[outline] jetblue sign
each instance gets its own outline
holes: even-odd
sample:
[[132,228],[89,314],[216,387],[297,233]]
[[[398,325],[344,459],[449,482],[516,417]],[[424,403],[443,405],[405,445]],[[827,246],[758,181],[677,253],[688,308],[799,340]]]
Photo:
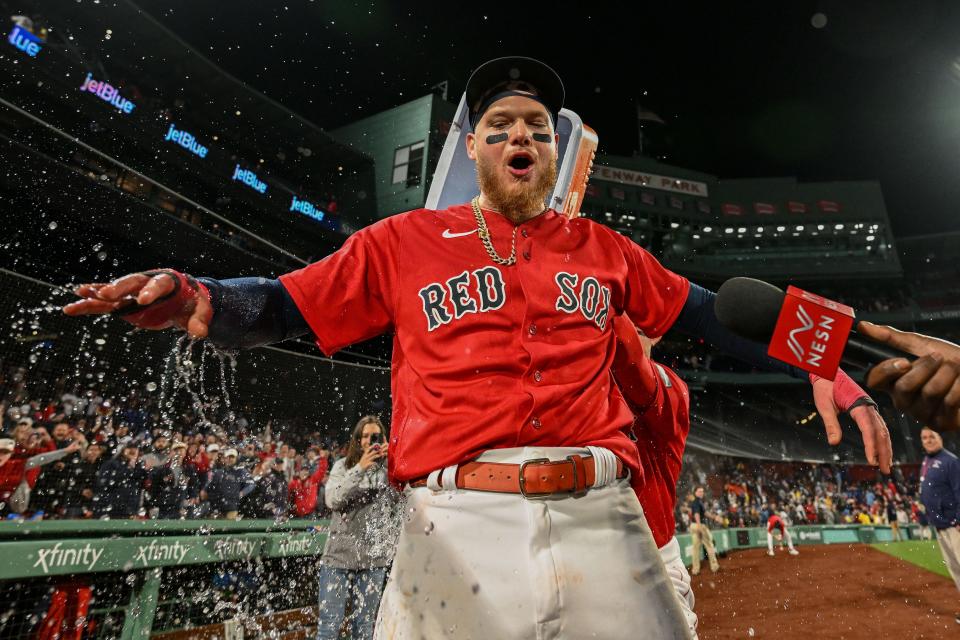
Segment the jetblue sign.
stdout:
[[125,114],[131,113],[135,106],[131,101],[123,97],[116,88],[104,81],[100,81],[93,79],[92,74],[88,73],[86,78],[79,90],[91,93],[112,105]]
[[247,185],[256,191],[262,194],[266,192],[267,186],[265,182],[261,181],[253,171],[242,169],[239,164],[237,164],[232,175],[232,179]]
[[298,200],[296,196],[293,196],[292,202],[290,207],[290,211],[296,211],[314,219],[319,221],[323,221],[325,216],[325,212],[308,201],[304,200]]
[[185,131],[176,129],[175,124],[171,124],[164,138],[165,141],[171,141],[183,147],[201,158],[205,158],[208,152],[208,148],[200,144],[193,135]]
[[42,47],[40,38],[29,31],[18,25],[15,25],[10,33],[8,40],[13,46],[32,57],[36,57]]

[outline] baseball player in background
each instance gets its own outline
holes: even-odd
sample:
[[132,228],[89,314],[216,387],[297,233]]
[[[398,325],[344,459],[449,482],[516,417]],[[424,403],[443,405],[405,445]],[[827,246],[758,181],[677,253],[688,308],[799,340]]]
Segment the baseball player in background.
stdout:
[[695,599],[690,577],[682,558],[680,546],[675,536],[676,524],[674,513],[676,502],[676,488],[681,469],[686,440],[690,429],[689,398],[688,387],[673,370],[650,359],[650,352],[656,341],[641,335],[625,315],[614,317],[613,326],[618,341],[612,371],[623,396],[634,415],[633,432],[636,439],[644,472],[642,482],[635,483],[634,487],[668,574],[674,587],[693,638],[697,638],[697,617],[694,611]]
[[774,538],[782,545],[786,543],[790,555],[799,555],[799,553],[794,547],[792,537],[786,524],[779,514],[774,512],[768,517],[767,524],[767,536],[768,556],[775,556],[774,545]]
[[[379,612],[376,636],[387,638],[620,638],[626,633],[648,638],[685,638],[690,633],[629,480],[643,474],[638,450],[626,433],[634,419],[610,375],[615,345],[609,319],[624,312],[651,339],[675,326],[743,358],[806,377],[785,365],[769,364],[765,346],[734,337],[713,314],[714,294],[663,268],[648,252],[612,229],[585,219],[569,219],[544,206],[556,180],[558,138],[555,127],[564,96],[563,82],[551,68],[536,60],[515,57],[493,60],[476,69],[466,87],[472,130],[466,137],[467,153],[476,164],[480,195],[470,202],[438,211],[420,209],[386,218],[351,235],[340,250],[318,262],[279,278],[197,279],[169,269],[132,274],[108,284],[86,284],[76,290],[81,299],[64,308],[69,315],[114,313],[142,329],[178,328],[228,349],[249,348],[311,333],[325,354],[385,332],[393,332],[390,480],[405,490],[408,514]],[[863,432],[869,460],[888,473],[892,454],[888,432]]]

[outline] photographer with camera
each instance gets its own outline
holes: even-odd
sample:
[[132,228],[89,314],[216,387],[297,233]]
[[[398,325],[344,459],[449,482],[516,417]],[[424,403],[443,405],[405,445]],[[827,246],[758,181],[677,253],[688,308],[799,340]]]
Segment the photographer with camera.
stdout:
[[339,639],[349,598],[352,610],[347,620],[350,629],[349,638],[360,639],[371,638],[388,567],[393,555],[393,541],[382,530],[390,520],[395,503],[395,493],[388,485],[386,463],[387,449],[385,428],[379,418],[371,415],[361,418],[352,432],[346,457],[336,460],[326,485],[325,502],[333,512],[319,577],[319,601],[318,640]]

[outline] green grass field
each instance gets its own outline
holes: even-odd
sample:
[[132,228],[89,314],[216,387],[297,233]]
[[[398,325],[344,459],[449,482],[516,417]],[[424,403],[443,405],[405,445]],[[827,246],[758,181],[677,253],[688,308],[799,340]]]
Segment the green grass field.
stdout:
[[905,542],[879,543],[870,545],[875,549],[916,565],[942,576],[949,578],[950,576],[942,557],[937,541],[907,541]]

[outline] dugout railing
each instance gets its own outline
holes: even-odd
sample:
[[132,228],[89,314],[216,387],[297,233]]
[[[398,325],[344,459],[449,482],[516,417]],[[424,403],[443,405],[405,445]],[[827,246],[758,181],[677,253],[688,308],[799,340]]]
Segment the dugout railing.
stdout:
[[[280,523],[268,520],[147,520],[67,520],[34,522],[0,522],[0,637],[18,639],[36,638],[161,639],[205,638],[236,639],[247,638],[306,638],[315,631],[318,568],[326,533],[327,521],[295,520]],[[815,525],[790,527],[796,545],[891,542],[891,527],[858,525]],[[714,529],[713,536],[718,553],[767,546],[765,528]],[[692,546],[689,534],[678,535],[685,562],[690,563]],[[900,527],[905,539],[919,539],[919,525]]]
[[67,520],[38,522],[0,522],[0,638],[112,638],[127,639],[166,638],[305,638],[315,626],[318,564],[326,537],[326,521],[295,520],[279,523],[269,520],[109,521]]

